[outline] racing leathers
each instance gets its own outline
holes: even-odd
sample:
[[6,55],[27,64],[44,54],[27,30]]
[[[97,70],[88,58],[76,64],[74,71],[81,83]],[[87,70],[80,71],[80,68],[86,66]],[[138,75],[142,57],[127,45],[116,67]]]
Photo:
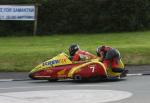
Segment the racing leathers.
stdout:
[[86,51],[78,49],[80,50],[76,51],[76,52],[72,57],[71,55],[71,60],[74,61],[82,61],[87,60],[94,59],[98,58],[96,56]]
[[101,55],[103,64],[105,65],[106,69],[107,69],[111,68],[113,72],[120,73],[122,73],[124,70],[124,66],[121,59],[120,52],[116,49],[109,47],[105,47],[102,51]]

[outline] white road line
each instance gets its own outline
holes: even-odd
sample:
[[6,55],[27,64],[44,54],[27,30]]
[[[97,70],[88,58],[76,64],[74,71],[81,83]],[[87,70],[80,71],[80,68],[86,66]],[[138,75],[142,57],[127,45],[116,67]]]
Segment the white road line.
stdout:
[[13,89],[26,89],[39,88],[44,88],[57,87],[67,86],[68,88],[68,86],[73,87],[71,86],[80,87],[92,87],[97,86],[98,87],[102,87],[111,86],[109,85],[58,85],[60,86],[56,85],[52,85],[48,86],[37,86],[23,87],[24,86],[20,87],[10,87],[4,88],[0,88],[0,90],[5,90],[10,89],[8,90]]
[[35,103],[65,103],[69,102],[74,103],[104,103],[117,101],[129,98],[132,96],[132,93],[126,91],[110,90],[48,90],[44,91],[30,91],[22,92],[4,93],[0,93],[0,99],[2,103],[32,103],[30,102]]
[[13,81],[13,79],[0,79],[0,82],[6,82]]
[[144,74],[140,73],[137,73],[133,74],[127,74],[127,76],[142,76]]
[[4,90],[7,89],[5,90],[10,89],[26,89],[38,87],[40,88],[47,87],[51,87],[49,86],[31,86],[29,87],[10,87],[4,88],[0,88],[0,90]]

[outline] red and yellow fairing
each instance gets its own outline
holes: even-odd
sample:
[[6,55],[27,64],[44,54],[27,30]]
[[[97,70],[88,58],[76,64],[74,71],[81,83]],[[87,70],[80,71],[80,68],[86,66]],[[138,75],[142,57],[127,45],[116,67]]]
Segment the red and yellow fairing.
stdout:
[[68,75],[69,78],[74,78],[75,75],[79,75],[83,77],[81,78],[89,78],[95,76],[106,77],[107,76],[107,72],[105,67],[101,62],[97,61],[93,60],[95,61],[91,61],[80,65],[72,68],[69,72]]
[[72,64],[72,61],[69,60],[67,55],[64,53],[62,53],[53,58],[42,63],[36,67],[31,71],[31,73],[35,72],[49,68],[56,67],[54,66],[59,66],[63,65]]
[[47,61],[42,63],[36,67],[31,71],[29,76],[33,79],[52,79],[69,78],[73,78],[75,74],[80,75],[84,78],[89,78],[93,76],[100,76],[105,77],[107,76],[107,72],[105,66],[100,62],[97,59],[85,61],[79,61],[73,62],[69,60],[67,55],[64,53],[62,53]]

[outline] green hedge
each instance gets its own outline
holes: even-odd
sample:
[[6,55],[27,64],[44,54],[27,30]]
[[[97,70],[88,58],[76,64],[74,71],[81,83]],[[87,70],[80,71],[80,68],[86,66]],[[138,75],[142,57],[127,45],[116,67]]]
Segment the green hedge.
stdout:
[[[39,35],[43,35],[54,33],[75,33],[77,32],[84,33],[99,32],[97,33],[104,32],[114,32],[129,31],[146,30],[150,29],[150,0],[41,0],[41,4],[42,4],[39,8],[39,16],[38,31]],[[32,34],[33,23],[31,22],[26,22],[20,21],[16,22],[12,21],[0,21],[0,35],[8,35],[13,32],[15,34],[20,34],[21,31],[25,34]],[[17,0],[12,0],[14,1],[10,3],[16,2],[19,3],[29,3],[33,1],[31,0],[23,0],[25,1]],[[3,3],[10,2],[10,0],[2,0],[0,3],[3,1]]]

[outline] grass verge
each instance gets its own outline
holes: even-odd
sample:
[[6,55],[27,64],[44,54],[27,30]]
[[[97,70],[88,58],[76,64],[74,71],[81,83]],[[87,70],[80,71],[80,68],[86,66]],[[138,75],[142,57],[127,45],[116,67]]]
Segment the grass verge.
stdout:
[[1,37],[0,40],[0,71],[29,71],[33,68],[38,64],[45,60],[54,56],[63,51],[67,53],[68,53],[68,48],[70,44],[75,43],[79,44],[81,48],[81,49],[86,50],[95,54],[96,47],[100,45],[108,45],[117,48],[121,53],[123,60],[125,64],[150,64],[150,32],[148,31],[146,32],[138,32],[120,33],[116,33],[96,34],[80,34],[60,35],[55,35],[40,37]]

